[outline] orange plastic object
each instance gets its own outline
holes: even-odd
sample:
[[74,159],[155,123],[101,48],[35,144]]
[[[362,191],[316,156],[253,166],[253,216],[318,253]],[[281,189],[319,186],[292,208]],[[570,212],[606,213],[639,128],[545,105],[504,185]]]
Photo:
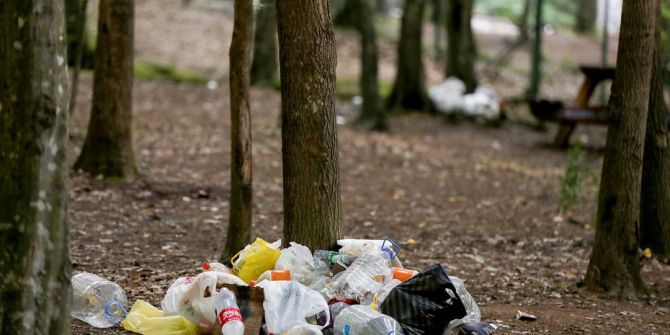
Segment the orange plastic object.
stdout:
[[416,275],[419,272],[412,270],[402,268],[394,267],[392,269],[393,279],[396,279],[402,282],[404,282]]
[[206,271],[210,270],[211,266],[211,264],[207,262],[204,262],[202,265],[202,269]]
[[290,271],[286,270],[273,270],[275,271],[271,271],[271,280],[274,281],[287,281],[291,280]]

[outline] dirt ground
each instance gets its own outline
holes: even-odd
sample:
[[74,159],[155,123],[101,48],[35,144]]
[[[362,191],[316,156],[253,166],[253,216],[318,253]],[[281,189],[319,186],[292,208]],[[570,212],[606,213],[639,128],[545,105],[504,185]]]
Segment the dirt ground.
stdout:
[[[401,259],[407,267],[421,270],[436,262],[448,263],[450,274],[463,278],[482,310],[482,319],[500,324],[499,334],[670,334],[670,266],[655,259],[643,259],[643,273],[651,295],[639,301],[619,301],[601,298],[576,287],[586,270],[594,232],[592,224],[597,186],[587,178],[579,204],[567,213],[558,214],[560,183],[566,164],[565,152],[547,148],[554,129],[538,133],[514,121],[497,128],[464,122],[456,124],[422,114],[393,115],[390,133],[371,133],[348,124],[339,127],[342,203],[346,236],[354,238],[392,238],[402,243]],[[157,306],[172,281],[179,276],[197,273],[202,261],[215,259],[221,250],[227,223],[229,180],[229,107],[227,84],[227,53],[232,25],[232,2],[201,0],[184,9],[177,0],[137,0],[137,57],[198,71],[220,81],[218,88],[158,81],[136,81],[134,99],[134,140],[141,177],[129,185],[112,185],[74,173],[71,182],[71,251],[76,270],[93,272],[118,283],[126,290],[130,301],[142,298]],[[270,241],[281,238],[282,209],[281,137],[278,122],[280,95],[275,90],[252,89],[254,184],[254,235]],[[547,77],[543,93],[548,96],[571,99],[580,80],[576,71],[556,71],[567,62],[594,62],[599,59],[597,42],[558,31],[547,38]],[[85,136],[91,96],[91,73],[84,73],[76,112],[72,119],[70,160],[75,160]],[[482,79],[505,96],[519,95],[525,86],[525,76],[517,68],[526,67],[527,57],[521,53],[503,70],[500,80]],[[357,76],[357,37],[350,32],[338,32],[339,77]],[[582,127],[576,134],[589,142],[584,164],[590,171],[599,172],[604,129]],[[382,78],[393,79],[393,44],[386,40],[382,41]],[[479,36],[482,53],[494,54],[503,44],[498,36]],[[75,320],[74,334],[123,334],[121,329],[97,330]],[[356,110],[349,101],[338,101],[338,114],[350,121]],[[427,60],[429,82],[441,81],[441,66]],[[516,321],[517,309],[537,315],[537,322]],[[528,117],[525,109],[513,110],[513,118]]]

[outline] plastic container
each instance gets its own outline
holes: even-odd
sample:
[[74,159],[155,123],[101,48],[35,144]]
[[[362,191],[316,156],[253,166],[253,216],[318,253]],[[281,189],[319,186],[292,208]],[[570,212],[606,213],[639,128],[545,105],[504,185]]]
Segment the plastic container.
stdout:
[[118,324],[125,319],[127,312],[127,298],[122,288],[118,285],[93,274],[83,272],[72,277],[73,298],[73,302],[71,314],[74,318],[81,320],[97,328],[108,328]]
[[393,279],[396,279],[400,281],[400,282],[404,282],[408,280],[417,274],[418,274],[418,271],[411,270],[397,267],[393,267],[392,269],[392,273]]
[[338,264],[344,267],[347,267],[351,265],[355,259],[355,257],[346,254],[333,251],[325,250],[316,250],[314,253],[313,258],[318,261],[325,263],[329,268],[337,264]]
[[400,325],[396,320],[389,316],[385,315],[373,310],[369,306],[359,305],[353,305],[341,311],[334,323],[334,335],[400,335],[404,334]]
[[360,302],[365,300],[368,296],[380,291],[384,283],[391,279],[391,273],[390,258],[387,252],[381,251],[366,251],[352,263],[352,265],[345,271],[340,273],[333,278],[332,285],[328,288],[327,293],[330,298],[340,298],[353,299]]
[[235,295],[231,291],[226,288],[222,288],[219,292],[214,294],[214,299],[215,309],[218,321],[221,326],[222,335],[243,335],[245,327],[242,318],[241,312],[237,304]]
[[290,271],[286,270],[271,270],[269,271],[265,271],[255,282],[256,284],[264,280],[277,281],[286,281],[291,280],[291,275]]
[[224,264],[216,262],[204,262],[201,267],[205,271],[211,271],[227,273],[231,273],[231,272]]

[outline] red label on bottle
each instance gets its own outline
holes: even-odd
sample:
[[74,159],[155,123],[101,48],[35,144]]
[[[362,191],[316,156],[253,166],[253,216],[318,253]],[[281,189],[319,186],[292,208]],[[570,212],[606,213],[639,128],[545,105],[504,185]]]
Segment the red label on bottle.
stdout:
[[221,311],[218,315],[219,321],[221,326],[225,325],[226,323],[230,321],[236,320],[243,321],[242,316],[239,308],[233,308],[226,308]]

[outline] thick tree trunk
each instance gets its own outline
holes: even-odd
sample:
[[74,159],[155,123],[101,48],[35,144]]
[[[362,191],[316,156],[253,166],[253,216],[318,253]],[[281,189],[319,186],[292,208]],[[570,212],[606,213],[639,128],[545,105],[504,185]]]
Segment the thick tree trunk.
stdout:
[[340,191],[337,134],[335,118],[336,55],[334,33],[327,0],[298,0],[290,1],[276,0],[279,38],[282,105],[282,142],[284,197],[284,243],[295,241],[313,250],[335,248],[337,239],[342,236]]
[[261,0],[261,6],[257,9],[256,16],[254,36],[253,59],[251,67],[251,85],[274,86],[277,78],[278,68],[278,54],[277,37],[276,14],[274,0]]
[[133,180],[137,175],[132,140],[132,99],[133,77],[134,11],[134,0],[101,0],[100,4],[94,80],[93,104],[86,139],[80,155],[75,164],[74,169],[80,169],[93,175],[125,181]]
[[657,1],[624,0],[623,5],[621,30],[617,62],[617,74],[614,81],[608,108],[609,116],[609,125],[602,171],[594,245],[588,269],[584,281],[589,290],[601,291],[614,296],[633,296],[645,290],[640,276],[638,252],[638,230],[640,215],[640,197],[644,143],[652,70],[652,62],[654,50],[654,32],[656,17]]
[[579,0],[578,3],[578,9],[575,18],[575,31],[582,33],[589,33],[593,32],[595,28],[598,11],[598,0]]
[[360,85],[363,98],[363,104],[359,118],[360,121],[366,124],[373,130],[384,131],[388,129],[386,114],[382,106],[381,99],[379,94],[378,75],[378,58],[376,36],[374,24],[374,13],[370,5],[367,0],[352,0],[357,8],[354,19],[357,22],[356,27],[360,34],[362,49],[361,60],[362,64]]
[[477,88],[477,77],[475,71],[475,63],[477,56],[476,44],[472,30],[471,23],[473,8],[473,0],[450,0],[448,4],[447,36],[448,42],[448,49],[446,73],[447,77],[456,77],[460,79],[465,83],[467,92],[471,93]]
[[0,334],[26,335],[35,333],[57,335],[70,334],[70,318],[71,290],[70,285],[71,265],[68,246],[67,203],[66,181],[68,168],[65,163],[67,151],[68,103],[67,56],[63,0],[1,0],[0,5],[0,247]]
[[655,254],[664,259],[670,259],[670,147],[670,135],[667,124],[670,113],[663,96],[664,72],[664,63],[662,57],[661,30],[661,14],[659,9],[657,17],[655,36],[655,48],[649,102],[649,114],[647,120],[647,129],[645,141],[642,187],[640,209],[640,239],[642,248],[650,248]]
[[406,0],[401,25],[401,35],[398,47],[398,62],[396,78],[392,92],[388,98],[386,106],[390,109],[430,110],[432,105],[428,97],[425,85],[425,74],[422,59],[422,25],[426,0]]
[[231,184],[229,214],[229,222],[226,243],[222,259],[226,262],[250,242],[252,222],[252,163],[251,140],[251,119],[249,103],[249,90],[250,82],[249,73],[251,58],[251,46],[253,35],[253,0],[235,0],[235,6],[233,35],[229,52],[230,64],[230,96],[231,118]]

